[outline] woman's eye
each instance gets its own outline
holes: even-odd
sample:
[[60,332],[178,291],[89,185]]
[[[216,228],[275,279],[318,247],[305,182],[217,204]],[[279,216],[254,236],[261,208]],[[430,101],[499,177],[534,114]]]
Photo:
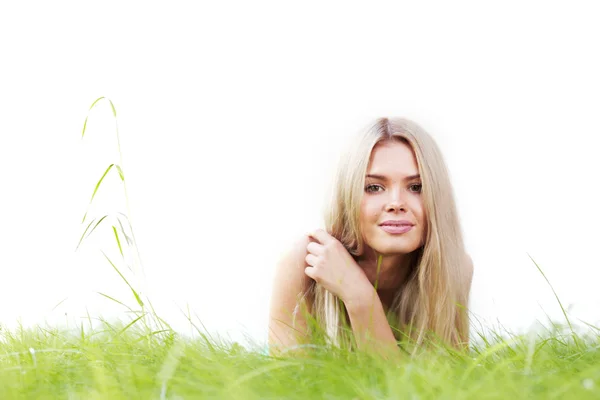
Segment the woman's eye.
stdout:
[[422,189],[422,184],[412,184],[414,185],[410,185],[411,191],[414,192],[420,193]]
[[371,185],[367,185],[365,189],[366,191],[367,192],[374,193],[379,191],[379,189],[383,189],[380,185],[370,184]]

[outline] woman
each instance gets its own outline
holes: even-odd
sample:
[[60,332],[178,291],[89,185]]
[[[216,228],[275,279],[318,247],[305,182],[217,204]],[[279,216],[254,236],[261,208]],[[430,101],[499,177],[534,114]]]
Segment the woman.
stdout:
[[398,349],[397,341],[408,337],[418,346],[426,339],[435,338],[458,349],[468,348],[469,327],[467,309],[473,270],[472,261],[465,251],[461,230],[449,176],[440,150],[432,138],[414,122],[398,118],[381,118],[358,136],[340,162],[335,179],[332,201],[325,215],[325,230],[317,230],[299,240],[279,262],[276,270],[271,301],[269,329],[269,346],[272,352],[313,341],[319,328],[331,344],[361,349]]

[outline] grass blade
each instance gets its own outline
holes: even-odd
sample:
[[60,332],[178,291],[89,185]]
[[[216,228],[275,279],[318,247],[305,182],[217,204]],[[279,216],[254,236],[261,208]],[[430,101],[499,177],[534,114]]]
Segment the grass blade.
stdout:
[[128,245],[132,245],[132,241],[126,233],[123,226],[121,221],[119,217],[117,217],[117,220],[120,226],[121,230],[122,233],[125,238]]
[[109,262],[111,265],[123,280],[128,286],[130,288],[140,307],[143,307],[144,305],[140,297],[124,276],[114,264],[102,250],[102,253]]
[[87,116],[86,119],[85,119],[83,128],[82,133],[82,139],[84,136],[87,124],[88,118]]
[[92,202],[94,197],[98,190],[103,180],[107,174],[114,165],[115,164],[111,164],[106,170],[98,182],[93,192],[92,196],[90,200],[90,204]]
[[116,165],[116,167],[118,171],[120,177],[123,182],[124,180],[124,174],[120,166],[118,165]]
[[567,315],[566,311],[561,302],[557,294],[552,285],[546,276],[543,271],[531,256],[528,252],[527,254],[550,287],[560,307],[568,325],[570,329],[574,340],[578,347],[580,347],[580,344],[574,331],[571,323]]
[[89,109],[90,110],[101,100],[105,98],[103,95],[102,97],[100,97],[93,102]]
[[114,117],[116,117],[116,110],[112,101],[109,99],[110,104],[113,112]]
[[144,313],[135,319],[118,332],[115,336],[119,336],[136,323],[147,314]]
[[112,226],[119,249],[121,255],[124,257],[121,244],[119,238],[117,230],[115,226],[114,225]]
[[108,215],[105,215],[99,220],[98,221],[94,226],[91,231],[90,231],[86,237],[86,238],[90,236],[97,227]]
[[122,302],[110,296],[100,292],[97,292],[98,294],[107,298],[110,300],[119,304],[126,308],[133,313],[135,311]]
[[[100,97],[94,101],[90,107],[88,111],[88,115],[90,110],[102,99],[104,99],[104,97]],[[89,115],[88,116],[85,120],[82,132],[82,139],[84,136],[85,132]]]
[[[95,217],[88,225],[84,231],[81,237],[75,250],[76,252],[82,242],[86,233],[90,227],[91,225],[95,220]],[[86,214],[87,216],[87,213]]]
[[136,343],[142,340],[150,338],[150,337],[161,333],[172,332],[172,330],[166,329],[161,329],[163,330],[159,330],[153,331],[143,336],[141,336],[137,339],[132,342],[135,343]]
[[67,297],[65,298],[58,303],[58,304],[53,307],[51,311],[53,311],[58,307],[69,298]]
[[504,340],[492,346],[487,348],[476,357],[462,375],[461,384],[465,382],[471,373],[483,360],[492,355],[497,353],[502,350],[508,347],[512,344],[518,340],[518,338],[513,338]]

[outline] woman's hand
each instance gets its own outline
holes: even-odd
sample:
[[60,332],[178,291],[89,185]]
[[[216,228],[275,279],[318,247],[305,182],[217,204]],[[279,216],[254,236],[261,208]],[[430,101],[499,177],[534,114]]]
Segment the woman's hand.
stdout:
[[374,289],[364,272],[341,243],[335,238],[322,229],[318,229],[309,236],[318,242],[310,242],[307,246],[308,255],[304,259],[309,266],[305,268],[305,274],[342,300],[347,306],[351,303],[357,303],[363,301]]

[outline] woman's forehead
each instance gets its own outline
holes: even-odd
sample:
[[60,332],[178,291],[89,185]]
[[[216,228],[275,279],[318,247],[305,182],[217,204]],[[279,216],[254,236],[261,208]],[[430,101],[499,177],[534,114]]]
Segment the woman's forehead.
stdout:
[[376,174],[387,175],[391,174],[410,175],[414,175],[419,173],[414,153],[409,145],[399,141],[385,141],[387,142],[378,143],[373,149],[367,171],[368,174]]

